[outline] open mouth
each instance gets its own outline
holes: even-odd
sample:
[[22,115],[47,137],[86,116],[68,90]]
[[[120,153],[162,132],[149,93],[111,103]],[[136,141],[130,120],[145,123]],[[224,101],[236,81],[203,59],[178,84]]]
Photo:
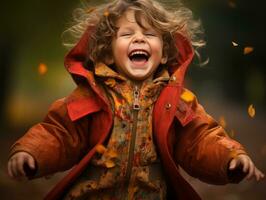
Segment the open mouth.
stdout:
[[143,64],[147,62],[150,56],[150,55],[147,51],[143,50],[134,50],[129,54],[129,58],[133,63],[138,64]]

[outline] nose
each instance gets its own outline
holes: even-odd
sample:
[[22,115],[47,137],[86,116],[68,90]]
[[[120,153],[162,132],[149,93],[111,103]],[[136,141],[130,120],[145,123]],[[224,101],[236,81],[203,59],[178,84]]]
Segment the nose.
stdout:
[[146,42],[145,39],[144,35],[142,33],[138,32],[139,33],[136,33],[133,39],[133,42],[138,43],[145,43]]

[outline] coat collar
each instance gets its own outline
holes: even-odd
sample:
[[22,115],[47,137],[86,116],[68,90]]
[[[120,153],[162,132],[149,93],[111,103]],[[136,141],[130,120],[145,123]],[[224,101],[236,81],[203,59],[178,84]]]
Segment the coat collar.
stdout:
[[109,67],[103,63],[98,63],[96,64],[95,65],[95,75],[100,77],[104,77],[113,78],[124,81],[126,81],[126,78],[115,71],[113,70]]
[[[87,61],[89,57],[87,47],[88,47],[91,33],[94,31],[94,27],[88,27],[79,41],[70,52],[66,55],[65,60],[65,66],[67,70],[72,76],[74,80],[78,85],[79,81],[79,77],[85,77],[91,85],[94,81],[94,73],[92,76],[88,76],[88,72],[87,68],[95,69],[95,66],[89,66],[85,68],[84,66]],[[176,55],[176,59],[178,64],[172,66],[168,66],[168,70],[171,77],[171,84],[178,85],[183,85],[185,73],[194,56],[194,52],[190,41],[186,37],[179,33],[176,33],[174,36],[176,46],[178,50],[178,54]]]

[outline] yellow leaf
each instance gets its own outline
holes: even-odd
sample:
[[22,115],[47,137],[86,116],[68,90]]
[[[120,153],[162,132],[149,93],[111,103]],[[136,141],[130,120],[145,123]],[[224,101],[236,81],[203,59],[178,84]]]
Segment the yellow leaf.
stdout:
[[186,102],[190,102],[194,100],[195,97],[192,92],[191,92],[187,90],[185,90],[181,95],[181,99],[182,99]]
[[38,67],[38,73],[41,75],[43,75],[47,73],[48,69],[46,64],[42,63],[40,63]]
[[103,154],[106,150],[106,148],[102,145],[97,145],[96,147],[96,151],[101,154]]
[[254,118],[255,114],[255,109],[252,103],[251,105],[249,105],[248,109],[248,113],[251,118]]
[[224,128],[226,128],[226,124],[227,126],[224,116],[221,116],[219,119],[219,124]]
[[244,53],[243,51],[244,55],[246,55],[251,53],[255,50],[254,49],[253,47],[245,47],[244,49]]
[[109,160],[105,161],[105,166],[108,168],[112,168],[116,165],[115,164],[112,160]]
[[232,41],[232,45],[235,47],[239,46],[239,44],[235,43],[237,42]]

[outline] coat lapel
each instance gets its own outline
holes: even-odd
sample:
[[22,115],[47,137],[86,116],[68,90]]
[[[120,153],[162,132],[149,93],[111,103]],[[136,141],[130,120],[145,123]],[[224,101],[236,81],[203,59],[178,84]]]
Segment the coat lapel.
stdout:
[[87,87],[83,86],[80,84],[71,94],[70,96],[66,98],[66,102],[67,106],[68,114],[71,120],[74,121],[80,118],[95,112],[100,111],[102,106],[101,105],[99,100],[97,100],[96,95]]

